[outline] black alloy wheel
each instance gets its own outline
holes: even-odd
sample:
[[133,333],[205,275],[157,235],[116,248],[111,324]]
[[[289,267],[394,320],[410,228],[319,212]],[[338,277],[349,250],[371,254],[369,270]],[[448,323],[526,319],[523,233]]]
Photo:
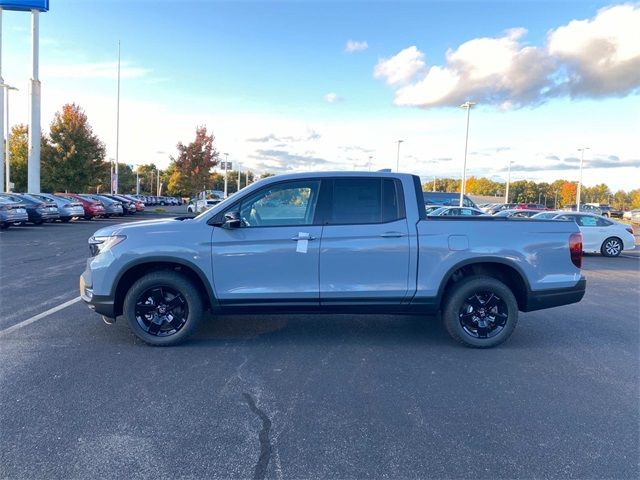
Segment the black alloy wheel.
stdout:
[[148,273],[133,283],[126,294],[123,305],[123,313],[133,333],[147,344],[155,346],[166,346],[175,345],[184,341],[195,331],[203,316],[204,302],[200,289],[194,284],[192,280],[178,271],[170,270],[160,270]]
[[507,340],[514,330],[518,320],[518,303],[511,289],[504,283],[493,277],[477,275],[465,278],[455,283],[446,294],[442,311],[442,318],[445,327],[452,338],[466,346],[477,348],[488,348],[496,346]]
[[183,295],[175,289],[168,286],[157,286],[144,291],[138,298],[136,302],[135,309],[136,321],[141,328],[149,334],[160,337],[173,335],[183,328],[187,320],[189,312],[188,305]]
[[508,316],[508,310],[505,302],[497,295],[489,291],[480,291],[466,298],[459,310],[459,321],[462,328],[467,334],[475,338],[484,339],[493,337],[500,333],[505,327]]

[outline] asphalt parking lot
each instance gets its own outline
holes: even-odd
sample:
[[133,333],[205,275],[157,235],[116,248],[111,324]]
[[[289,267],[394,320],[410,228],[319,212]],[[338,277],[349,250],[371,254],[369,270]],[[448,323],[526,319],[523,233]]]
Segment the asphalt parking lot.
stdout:
[[[486,478],[639,478],[639,427],[640,257],[637,251],[619,258],[585,257],[584,268],[589,290],[580,304],[524,314],[512,338],[500,348],[480,352],[455,345],[434,318],[334,315],[302,316],[229,316],[212,319],[187,345],[171,348],[146,347],[131,334],[122,319],[110,327],[79,301],[40,319],[38,314],[78,297],[78,278],[88,257],[87,238],[110,219],[9,229],[0,233],[0,478]],[[16,330],[10,328],[34,317],[34,322]]]

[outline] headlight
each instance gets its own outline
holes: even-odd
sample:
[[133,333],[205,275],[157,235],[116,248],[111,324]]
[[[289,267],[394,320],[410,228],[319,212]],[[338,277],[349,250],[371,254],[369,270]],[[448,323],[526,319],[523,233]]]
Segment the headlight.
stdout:
[[126,236],[122,235],[116,235],[112,236],[93,236],[88,240],[91,256],[95,256],[108,250],[112,247],[120,243],[126,239]]

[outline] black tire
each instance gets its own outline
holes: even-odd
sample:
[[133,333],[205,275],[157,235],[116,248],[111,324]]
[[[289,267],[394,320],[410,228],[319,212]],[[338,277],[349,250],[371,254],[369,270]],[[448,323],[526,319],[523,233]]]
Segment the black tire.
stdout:
[[[150,273],[137,280],[128,291],[124,299],[123,312],[134,334],[147,344],[155,346],[173,346],[185,341],[197,328],[203,317],[203,303],[198,289],[191,280],[177,272],[165,270]],[[150,310],[146,315],[140,313],[142,308]],[[176,300],[178,301],[174,307],[168,307]]]
[[623,249],[623,243],[619,238],[615,237],[608,237],[603,243],[600,250],[602,255],[606,257],[615,257],[619,256]]
[[0,225],[0,229],[7,229],[11,226],[10,225],[9,223],[3,223],[1,224]]
[[502,344],[510,337],[516,326],[518,319],[518,305],[515,297],[509,287],[495,278],[486,276],[472,276],[455,283],[445,299],[442,315],[444,326],[453,339],[466,346],[476,348],[490,348]]
[[85,215],[83,218],[88,221],[92,220],[93,217],[89,215]]
[[65,218],[60,218],[60,220],[62,223],[66,223],[70,221],[72,219],[69,217],[63,217]]

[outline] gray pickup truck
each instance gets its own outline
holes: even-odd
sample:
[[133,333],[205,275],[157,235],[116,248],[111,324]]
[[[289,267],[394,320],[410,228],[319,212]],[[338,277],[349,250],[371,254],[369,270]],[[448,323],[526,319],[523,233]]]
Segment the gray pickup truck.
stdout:
[[447,331],[456,341],[471,347],[493,347],[505,341],[515,329],[519,311],[527,312],[581,301],[587,284],[581,273],[582,238],[574,221],[521,220],[487,217],[426,217],[419,177],[408,174],[328,172],[276,176],[259,181],[194,218],[163,219],[115,225],[98,230],[89,241],[91,256],[80,279],[80,294],[89,307],[111,320],[123,314],[136,336],[151,345],[174,345],[186,339],[197,327],[206,313],[282,313],[317,312],[433,315],[440,312]]

